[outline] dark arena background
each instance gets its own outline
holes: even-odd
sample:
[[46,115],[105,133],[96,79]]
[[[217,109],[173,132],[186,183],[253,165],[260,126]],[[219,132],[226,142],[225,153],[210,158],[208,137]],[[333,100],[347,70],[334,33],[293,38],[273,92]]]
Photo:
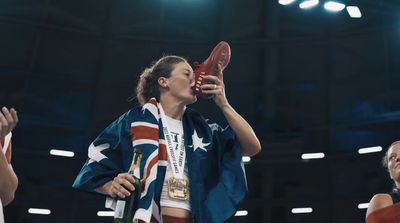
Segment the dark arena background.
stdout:
[[[342,11],[332,12],[323,7],[326,1],[322,0],[315,6],[307,9],[298,7],[303,1],[295,1],[290,4],[275,0],[16,0],[0,0],[0,106],[16,107],[20,120],[13,134],[13,167],[19,178],[19,186],[13,202],[4,209],[5,223],[100,223],[113,222],[109,211],[104,206],[104,197],[75,190],[70,186],[86,159],[88,146],[100,131],[137,102],[128,100],[134,93],[139,74],[149,64],[163,55],[172,54],[186,57],[192,65],[194,61],[202,62],[219,41],[225,40],[231,45],[232,57],[229,65],[224,71],[227,97],[232,105],[253,127],[262,142],[263,151],[245,163],[249,191],[237,214],[228,221],[234,223],[260,222],[267,223],[364,223],[367,204],[374,194],[391,191],[392,183],[386,171],[382,168],[381,159],[389,144],[400,139],[400,2],[395,0],[358,0],[338,1],[346,6]],[[199,100],[193,107],[215,122],[224,124],[223,116],[211,100]],[[351,17],[347,6],[357,6],[362,17]],[[51,155],[50,150],[69,150],[67,156]],[[362,153],[360,148],[375,148],[375,153]],[[306,158],[310,153],[319,155],[319,159]]]

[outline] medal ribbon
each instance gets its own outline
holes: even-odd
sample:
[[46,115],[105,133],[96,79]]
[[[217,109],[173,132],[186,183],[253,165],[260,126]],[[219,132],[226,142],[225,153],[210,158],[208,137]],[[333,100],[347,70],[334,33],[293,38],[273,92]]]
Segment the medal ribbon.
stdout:
[[183,134],[181,138],[181,143],[178,142],[179,147],[175,151],[174,146],[172,140],[172,136],[168,126],[167,119],[163,109],[160,103],[158,103],[158,106],[160,110],[160,114],[163,127],[163,130],[167,144],[167,146],[168,156],[171,164],[173,176],[180,179],[183,179],[184,173],[184,166],[186,157],[185,154],[184,141]]

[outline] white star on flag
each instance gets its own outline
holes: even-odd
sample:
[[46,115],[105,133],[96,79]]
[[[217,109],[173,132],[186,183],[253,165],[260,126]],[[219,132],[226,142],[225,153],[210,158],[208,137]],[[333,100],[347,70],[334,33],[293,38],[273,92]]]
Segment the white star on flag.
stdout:
[[103,144],[96,146],[92,143],[89,147],[88,152],[88,157],[91,159],[88,161],[88,165],[89,164],[96,161],[96,162],[100,162],[102,159],[106,159],[107,158],[103,153],[102,155],[102,151],[109,148],[110,146],[110,144],[106,143],[107,144]]
[[193,144],[193,150],[196,151],[196,149],[200,149],[205,151],[206,152],[208,151],[204,148],[210,144],[211,143],[203,143],[203,138],[200,138],[197,133],[195,129],[194,132],[192,136]]

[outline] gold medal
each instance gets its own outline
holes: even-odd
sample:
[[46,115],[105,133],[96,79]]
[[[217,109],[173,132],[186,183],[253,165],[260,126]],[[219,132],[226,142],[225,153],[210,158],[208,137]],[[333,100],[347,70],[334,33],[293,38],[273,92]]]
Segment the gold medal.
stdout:
[[168,189],[168,196],[173,199],[182,200],[188,200],[189,196],[188,180],[184,179],[174,178],[176,177],[172,177],[167,180]]

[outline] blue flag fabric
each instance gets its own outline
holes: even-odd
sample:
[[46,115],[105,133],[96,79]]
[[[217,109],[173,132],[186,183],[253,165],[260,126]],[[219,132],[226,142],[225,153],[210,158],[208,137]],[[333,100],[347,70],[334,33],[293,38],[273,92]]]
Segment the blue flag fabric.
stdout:
[[[134,218],[149,222],[151,218],[161,223],[160,197],[168,159],[162,126],[156,101],[152,99],[142,107],[136,107],[130,110],[108,126],[94,141],[89,147],[87,160],[74,182],[73,187],[79,189],[91,192],[96,188],[111,180],[120,173],[128,171],[132,160],[133,148],[137,146],[142,152],[142,156],[140,168],[140,178],[144,186],[139,203],[139,208]],[[188,167],[191,210],[195,221],[201,223],[222,223],[235,214],[237,206],[244,198],[247,191],[247,186],[240,145],[233,131],[230,127],[223,129],[217,124],[208,124],[201,114],[187,107],[184,114],[183,123],[187,163]]]

